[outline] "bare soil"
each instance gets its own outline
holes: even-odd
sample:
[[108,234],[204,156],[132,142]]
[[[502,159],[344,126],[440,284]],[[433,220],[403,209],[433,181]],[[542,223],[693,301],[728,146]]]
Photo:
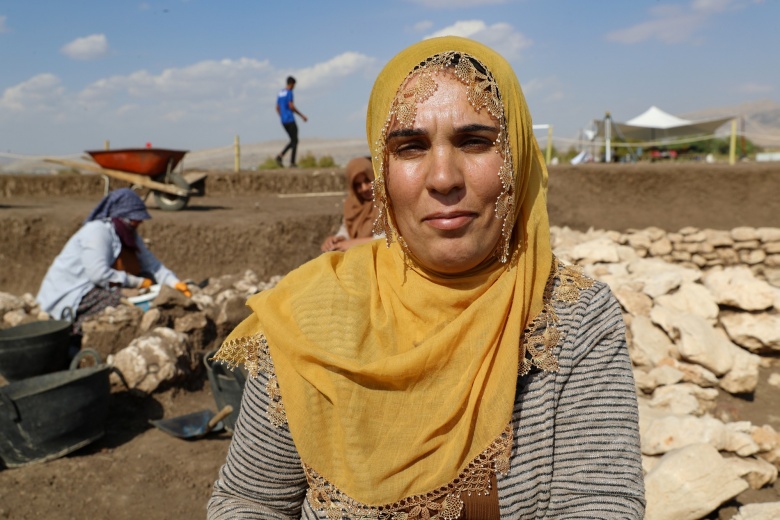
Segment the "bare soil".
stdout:
[[[149,425],[149,420],[217,407],[204,376],[187,388],[175,388],[145,396],[114,388],[104,438],[64,458],[20,468],[0,470],[0,519],[136,519],[203,518],[211,487],[226,454],[231,437],[223,431],[192,442],[172,437]],[[343,172],[239,173],[210,172],[205,198],[194,198],[184,211],[168,213],[151,208],[153,218],[140,229],[158,257],[182,277],[199,281],[216,275],[240,273],[250,267],[263,279],[287,272],[318,254],[319,241],[339,224],[342,196]],[[690,225],[726,230],[740,225],[780,227],[780,173],[777,166],[749,164],[734,167],[668,164],[621,167],[560,167],[551,169],[549,202],[551,223],[585,230],[590,227],[620,230],[654,225],[671,231]],[[35,293],[49,264],[103,193],[100,176],[48,176],[0,175],[0,291],[16,294]],[[780,431],[780,392],[767,384],[767,377],[778,368],[764,367],[756,394],[744,398],[722,395],[716,412],[725,418],[771,425]],[[737,499],[746,502],[780,500],[779,489],[772,488],[745,493]],[[739,501],[721,510],[721,518],[728,518]]]

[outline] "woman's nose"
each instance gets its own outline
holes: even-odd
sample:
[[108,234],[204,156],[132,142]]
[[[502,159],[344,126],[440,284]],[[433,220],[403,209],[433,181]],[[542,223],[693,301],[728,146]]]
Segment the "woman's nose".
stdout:
[[430,191],[445,195],[456,192],[464,187],[464,177],[455,154],[452,150],[440,149],[442,150],[435,150],[429,156],[429,163],[426,181],[426,187]]

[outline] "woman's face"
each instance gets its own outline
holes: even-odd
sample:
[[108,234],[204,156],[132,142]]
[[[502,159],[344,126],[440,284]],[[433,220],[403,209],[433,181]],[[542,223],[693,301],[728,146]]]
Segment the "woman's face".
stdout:
[[477,112],[467,100],[466,86],[448,73],[436,75],[437,88],[432,96],[418,105],[414,123],[411,128],[403,128],[396,124],[390,127],[387,138],[388,164],[386,183],[398,231],[422,266],[441,273],[452,274],[464,272],[478,265],[494,252],[502,232],[502,221],[495,217],[495,203],[503,188],[498,175],[503,159],[494,143],[499,135],[499,124],[485,109]]
[[372,182],[365,173],[358,173],[352,181],[352,188],[356,195],[364,202],[368,202],[373,199]]

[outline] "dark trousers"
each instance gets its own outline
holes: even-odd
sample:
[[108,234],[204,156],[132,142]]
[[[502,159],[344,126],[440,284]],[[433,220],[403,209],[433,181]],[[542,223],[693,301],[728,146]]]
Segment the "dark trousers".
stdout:
[[298,130],[296,122],[292,122],[283,124],[284,128],[288,134],[290,138],[289,142],[279,155],[282,158],[288,150],[291,150],[291,164],[296,164],[296,156],[298,141]]

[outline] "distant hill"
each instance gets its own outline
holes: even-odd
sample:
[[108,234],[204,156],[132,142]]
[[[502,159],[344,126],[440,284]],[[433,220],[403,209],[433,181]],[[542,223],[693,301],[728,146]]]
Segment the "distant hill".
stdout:
[[[681,115],[680,117],[693,120],[733,116],[743,118],[737,120],[737,130],[744,133],[746,137],[758,145],[773,148],[780,148],[780,103],[770,100],[761,100],[732,106],[713,108],[698,111]],[[730,130],[727,125],[721,129],[719,134],[728,135]]]

